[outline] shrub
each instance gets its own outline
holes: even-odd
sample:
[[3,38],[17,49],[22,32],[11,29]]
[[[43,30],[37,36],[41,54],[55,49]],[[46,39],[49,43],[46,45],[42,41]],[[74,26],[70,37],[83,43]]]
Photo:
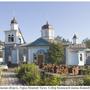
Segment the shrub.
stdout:
[[90,84],[90,75],[86,75],[88,76],[85,76],[83,80],[84,80],[84,84],[85,86],[89,86]]
[[40,73],[38,67],[34,64],[24,64],[22,65],[17,69],[16,70],[18,78],[22,81],[25,82],[26,85],[38,85],[49,86],[47,85],[52,86],[60,85],[61,78],[59,76],[53,75],[47,75],[44,73],[45,74]]
[[28,85],[39,85],[40,77],[40,73],[38,67],[34,64],[23,64],[23,66],[22,64],[18,70],[17,69],[18,74],[17,75],[21,81],[25,82],[27,86]]
[[52,75],[48,75],[50,76],[46,75],[46,77],[41,80],[41,85],[50,86],[56,86],[60,85],[61,78],[60,77],[55,75],[54,76]]

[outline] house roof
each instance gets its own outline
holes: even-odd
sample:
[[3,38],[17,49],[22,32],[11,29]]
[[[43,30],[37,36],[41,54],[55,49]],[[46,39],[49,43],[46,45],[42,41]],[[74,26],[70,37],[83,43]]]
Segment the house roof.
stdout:
[[31,43],[26,46],[49,46],[49,42],[42,38],[38,38],[38,39]]

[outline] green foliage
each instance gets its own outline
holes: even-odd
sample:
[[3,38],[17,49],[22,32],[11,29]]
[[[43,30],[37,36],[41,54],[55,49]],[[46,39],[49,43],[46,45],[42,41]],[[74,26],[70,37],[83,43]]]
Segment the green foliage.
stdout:
[[55,38],[55,42],[56,41],[59,43],[61,43],[65,44],[72,43],[68,40],[67,40],[64,38],[60,36],[58,36]]
[[41,85],[50,86],[59,86],[60,84],[61,78],[58,76],[53,75],[55,76],[51,75],[48,75],[50,76],[47,76],[41,80]]
[[90,75],[86,75],[88,76],[85,76],[83,80],[84,80],[84,85],[86,86],[90,86]]
[[41,85],[45,86],[43,85],[47,86],[47,85],[51,86],[60,85],[61,78],[58,76],[53,75],[55,76],[52,75],[45,75],[47,74],[41,75],[36,65],[34,64],[24,64],[22,65],[18,68],[17,67],[16,71],[18,74],[17,75],[20,80],[26,83],[26,85]]
[[28,85],[39,85],[40,77],[40,73],[37,66],[34,64],[23,64],[23,66],[22,64],[18,70],[17,69],[19,79],[25,82],[27,86]]
[[54,44],[56,43],[52,43],[51,45],[50,43],[50,47],[48,51],[48,63],[56,64],[60,64],[61,62],[62,60],[63,62],[64,56],[64,48],[62,44],[60,43]]
[[90,48],[90,39],[86,38],[88,39],[84,39],[83,42],[84,43],[85,43],[87,48]]

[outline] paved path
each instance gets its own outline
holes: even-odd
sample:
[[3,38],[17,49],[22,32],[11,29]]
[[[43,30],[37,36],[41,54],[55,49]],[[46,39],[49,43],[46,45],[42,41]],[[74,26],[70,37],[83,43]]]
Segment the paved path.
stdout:
[[21,84],[16,76],[16,73],[13,72],[8,70],[9,71],[2,72],[2,79],[0,83],[1,87],[3,85],[7,86],[11,86],[13,85],[16,86],[14,85],[22,86],[22,84]]

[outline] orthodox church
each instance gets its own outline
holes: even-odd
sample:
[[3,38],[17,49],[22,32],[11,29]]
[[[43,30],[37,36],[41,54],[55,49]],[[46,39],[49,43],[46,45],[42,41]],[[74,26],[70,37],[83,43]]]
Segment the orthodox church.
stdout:
[[[43,63],[47,63],[47,52],[49,48],[50,43],[55,42],[54,30],[52,25],[49,25],[48,21],[45,25],[44,24],[41,28],[41,36],[37,39],[31,43],[27,44],[26,43],[19,27],[18,23],[15,18],[15,16],[11,21],[10,26],[10,30],[5,31],[5,38],[4,49],[2,49],[3,53],[3,56],[4,62],[8,63],[6,64],[18,65],[24,62],[27,63],[35,63],[39,65],[41,65]],[[82,66],[88,63],[89,65],[90,61],[90,50],[86,48],[86,45],[82,43],[80,44],[77,43],[77,37],[75,34],[73,37],[73,43],[66,45],[65,46],[65,64],[68,65],[77,65]]]
[[5,32],[5,62],[7,63],[16,64],[16,65],[21,63],[24,62],[30,63],[34,62],[40,65],[41,63],[45,63],[47,52],[47,51],[49,48],[49,43],[52,42],[53,42],[54,38],[54,30],[52,26],[48,24],[48,22],[44,25],[41,27],[41,37],[40,37],[33,42],[29,44],[26,44],[22,34],[20,30],[19,26],[15,18],[14,17],[11,21],[10,26],[10,30],[6,31]]

